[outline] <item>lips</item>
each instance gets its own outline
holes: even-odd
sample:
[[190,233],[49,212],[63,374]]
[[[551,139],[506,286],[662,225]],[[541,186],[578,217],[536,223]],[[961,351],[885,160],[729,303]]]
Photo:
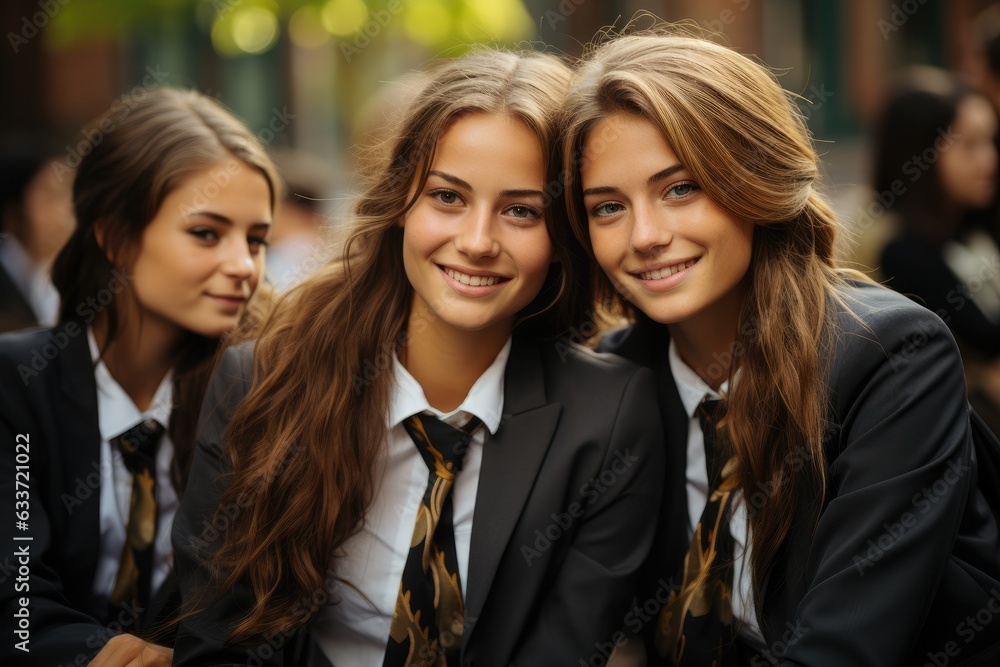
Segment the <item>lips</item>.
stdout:
[[215,300],[227,309],[234,312],[243,306],[247,302],[247,298],[242,295],[217,295],[208,293],[207,295]]
[[643,280],[657,280],[668,277],[693,266],[701,258],[694,258],[680,262],[641,271],[630,272]]
[[510,279],[494,273],[488,272],[467,273],[448,266],[441,266],[442,271],[451,278],[457,282],[471,287],[486,286],[492,286],[509,280]]

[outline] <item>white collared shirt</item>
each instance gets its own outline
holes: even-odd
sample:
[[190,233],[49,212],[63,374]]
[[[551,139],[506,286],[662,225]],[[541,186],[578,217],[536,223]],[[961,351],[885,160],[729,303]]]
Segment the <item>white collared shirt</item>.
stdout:
[[[668,355],[671,370],[684,409],[689,418],[686,473],[687,503],[689,515],[689,540],[693,535],[708,499],[708,481],[704,437],[696,410],[704,399],[719,400],[728,390],[728,379],[720,387],[720,391],[716,392],[692,369],[681,358],[677,350],[675,341],[671,338]],[[743,624],[740,629],[742,637],[759,647],[766,646],[755,617],[749,564],[750,550],[748,543],[748,516],[742,494],[738,494],[734,499],[730,530],[734,543],[734,575],[732,604],[734,616],[740,619]]]
[[[126,529],[132,492],[132,478],[119,451],[109,441],[146,419],[154,419],[166,428],[172,409],[172,370],[162,379],[148,410],[140,411],[126,392],[112,376],[101,360],[95,367],[99,431],[101,436],[100,539],[98,561],[92,590],[98,600],[109,598],[114,586],[126,537]],[[174,448],[167,432],[160,439],[156,458],[157,529],[154,547],[154,567],[151,578],[151,591],[155,591],[164,583],[172,566],[171,527],[180,502],[170,476]],[[87,332],[92,361],[97,361],[99,351],[92,329],[88,327]]]
[[312,626],[313,639],[327,659],[337,667],[363,667],[382,664],[403,571],[409,553],[417,512],[427,486],[428,468],[402,423],[407,417],[426,411],[453,425],[461,425],[473,414],[485,423],[473,436],[452,490],[453,518],[459,575],[464,597],[467,588],[471,535],[486,429],[491,435],[499,428],[503,406],[504,375],[511,346],[509,339],[492,364],[478,379],[461,405],[447,415],[430,406],[421,386],[394,356],[395,380],[388,419],[387,455],[376,495],[360,531],[347,540],[335,557],[335,570],[340,580],[329,593],[329,604],[322,608]]

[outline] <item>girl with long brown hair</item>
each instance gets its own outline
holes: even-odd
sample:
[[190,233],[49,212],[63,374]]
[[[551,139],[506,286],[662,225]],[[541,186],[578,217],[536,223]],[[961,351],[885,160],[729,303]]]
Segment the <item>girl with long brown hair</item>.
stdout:
[[179,630],[174,664],[457,665],[557,664],[587,659],[621,624],[652,535],[647,509],[659,502],[663,442],[650,372],[616,358],[594,354],[571,342],[574,332],[589,327],[586,256],[565,223],[558,187],[557,119],[570,76],[567,67],[551,56],[482,50],[440,66],[398,120],[372,167],[342,254],[283,298],[255,344],[228,351],[206,398],[191,485],[175,525],[174,545],[188,613]]
[[572,224],[606,274],[599,287],[604,305],[620,308],[635,324],[609,336],[602,346],[655,369],[668,442],[666,496],[641,598],[658,579],[675,586],[657,614],[632,629],[646,633],[651,664],[725,664],[868,665],[922,664],[928,656],[945,655],[950,664],[992,664],[999,649],[996,631],[975,631],[965,620],[983,609],[1000,608],[996,491],[982,477],[996,478],[997,440],[969,410],[958,349],[939,318],[905,298],[839,268],[833,254],[838,223],[818,188],[817,158],[801,114],[767,69],[743,55],[677,29],[664,28],[616,37],[593,47],[579,65],[567,104],[566,154],[568,207]]
[[6,619],[24,618],[22,646],[8,640],[0,650],[3,665],[63,665],[89,663],[97,667],[170,664],[170,649],[142,641],[136,634],[169,644],[155,627],[178,606],[172,574],[171,525],[187,480],[198,413],[220,343],[247,316],[259,279],[279,181],[271,162],[251,131],[215,101],[194,91],[163,88],[122,97],[87,129],[73,183],[73,205],[77,226],[55,261],[52,278],[61,298],[58,325],[0,336],[0,468],[9,545],[24,537],[23,582],[3,585],[0,602]]

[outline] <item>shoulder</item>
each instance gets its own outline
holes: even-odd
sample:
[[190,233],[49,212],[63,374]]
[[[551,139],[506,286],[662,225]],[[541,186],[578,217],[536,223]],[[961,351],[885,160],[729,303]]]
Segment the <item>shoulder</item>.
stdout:
[[836,290],[839,302],[834,301],[834,327],[831,358],[829,365],[832,383],[837,384],[851,380],[866,381],[882,366],[900,382],[914,375],[935,372],[957,383],[964,383],[964,373],[958,346],[946,323],[933,312],[898,293],[876,284],[852,282]]
[[575,343],[557,342],[541,344],[541,357],[545,381],[545,391],[549,400],[562,404],[564,409],[589,420],[596,420],[602,414],[612,415],[618,413],[624,402],[630,404],[642,404],[643,409],[655,410],[655,384],[652,372],[638,364],[615,354],[595,351]]
[[224,349],[219,356],[212,379],[209,384],[203,404],[203,414],[206,409],[214,410],[227,405],[231,408],[248,393],[253,379],[253,360],[255,345],[255,341],[251,340]]
[[588,380],[608,382],[615,379],[626,380],[635,374],[642,366],[617,354],[604,351],[597,351],[576,343],[558,341],[542,345],[541,349],[546,368],[552,374],[566,377],[574,381],[584,381]]
[[867,344],[883,346],[911,338],[915,334],[938,337],[947,346],[954,347],[957,353],[954,339],[944,321],[936,314],[895,291],[874,283],[851,282],[835,290],[838,300],[833,303],[836,332],[838,337],[849,347],[852,343],[863,346]]
[[59,329],[41,328],[33,328],[0,334],[0,359],[20,363],[24,359],[30,359],[33,351],[38,350],[48,342],[48,336],[55,333]]
[[233,379],[248,380],[252,378],[253,357],[255,348],[255,340],[250,340],[225,348],[221,354],[216,369],[216,374]]
[[609,331],[602,336],[597,346],[598,352],[610,352],[627,358],[641,365],[652,366],[658,353],[666,350],[669,343],[669,337],[666,326],[657,323],[640,314],[639,319],[634,323]]
[[7,388],[18,387],[29,387],[36,384],[46,385],[51,382],[55,382],[60,373],[60,367],[69,369],[74,377],[92,375],[91,360],[87,340],[86,327],[80,322],[70,321],[51,328],[36,328],[0,334],[0,386]]

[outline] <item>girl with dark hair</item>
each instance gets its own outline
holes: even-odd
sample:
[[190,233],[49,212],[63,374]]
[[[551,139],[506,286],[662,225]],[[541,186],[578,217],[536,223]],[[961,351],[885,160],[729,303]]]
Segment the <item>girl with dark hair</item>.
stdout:
[[55,149],[38,139],[28,144],[0,147],[0,333],[41,325],[50,326],[55,325],[58,306],[58,295],[49,277],[52,262],[74,227],[71,199],[71,171],[57,155]]
[[565,222],[557,185],[557,118],[570,73],[555,57],[483,50],[440,66],[399,119],[373,165],[342,255],[285,295],[255,344],[228,350],[207,394],[190,485],[173,530],[177,569],[188,610],[178,631],[175,664],[301,664],[302,630],[309,628],[308,665],[574,665],[612,641],[623,622],[653,531],[649,508],[659,505],[663,444],[651,374],[623,360],[595,354],[568,341],[589,319],[585,256]]
[[888,209],[898,233],[882,250],[880,271],[890,286],[935,311],[948,325],[962,347],[973,402],[996,430],[1000,425],[1000,255],[996,224],[985,211],[993,201],[997,180],[997,115],[986,98],[964,84],[956,75],[924,66],[910,70],[898,79],[880,121],[876,144],[875,185],[879,192],[893,192],[895,200]]
[[655,369],[668,444],[666,496],[640,599],[662,578],[676,585],[657,618],[646,626],[651,664],[922,665],[929,655],[945,655],[950,664],[995,664],[1000,647],[996,632],[964,632],[966,618],[1000,604],[1000,539],[996,530],[1000,501],[995,489],[1000,444],[969,410],[958,350],[942,320],[903,297],[839,268],[833,256],[837,222],[818,188],[817,159],[802,117],[768,70],[745,56],[675,29],[620,36],[593,47],[578,67],[567,103],[565,156],[570,220],[607,276],[600,281],[601,300],[635,319],[633,325],[609,336],[602,346]]
[[30,573],[23,589],[5,585],[0,601],[5,618],[17,618],[21,609],[30,613],[30,636],[22,649],[9,640],[0,651],[4,664],[79,664],[104,647],[92,665],[170,664],[170,650],[142,641],[177,602],[171,571],[170,529],[189,470],[197,414],[220,342],[245,316],[259,279],[279,180],[268,157],[250,132],[216,102],[195,92],[162,88],[116,105],[92,125],[90,152],[80,161],[72,188],[77,227],[55,261],[52,278],[61,298],[58,326],[0,336],[0,466],[8,540],[29,537],[24,564]]

